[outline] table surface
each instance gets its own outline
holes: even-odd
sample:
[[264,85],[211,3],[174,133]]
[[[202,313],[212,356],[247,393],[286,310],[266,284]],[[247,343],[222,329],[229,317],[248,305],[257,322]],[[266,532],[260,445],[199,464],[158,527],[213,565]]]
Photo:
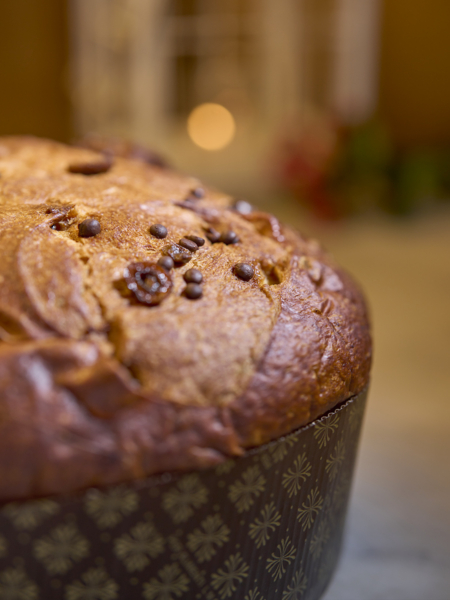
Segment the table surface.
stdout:
[[361,442],[342,558],[334,578],[322,600],[450,600],[450,210],[441,208],[433,213],[403,220],[374,217],[326,227],[304,222],[295,206],[279,204],[276,211],[282,219],[321,239],[339,262],[355,275],[366,291],[371,307],[375,345],[375,355],[371,389]]

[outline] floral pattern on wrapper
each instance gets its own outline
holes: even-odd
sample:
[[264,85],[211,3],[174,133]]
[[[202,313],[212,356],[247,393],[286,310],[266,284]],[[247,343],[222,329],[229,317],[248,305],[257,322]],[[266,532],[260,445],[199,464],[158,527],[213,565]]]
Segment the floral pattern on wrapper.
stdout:
[[136,485],[120,485],[101,490],[91,489],[76,497],[40,499],[26,502],[9,502],[0,508],[0,600],[116,600],[138,597],[147,600],[271,600],[317,600],[326,586],[336,565],[365,400],[363,393],[315,422],[285,437],[207,471],[154,478]]

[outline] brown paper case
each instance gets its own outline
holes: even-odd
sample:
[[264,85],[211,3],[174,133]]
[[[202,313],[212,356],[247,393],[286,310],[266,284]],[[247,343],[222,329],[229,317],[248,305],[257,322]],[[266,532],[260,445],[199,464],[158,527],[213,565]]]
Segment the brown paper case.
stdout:
[[365,390],[325,416],[287,436],[225,463],[214,469],[177,476],[168,474],[131,485],[123,485],[101,490],[93,489],[72,497],[43,499],[4,505],[0,511],[0,600],[226,600],[317,600],[328,585],[338,559],[360,428],[367,394]]

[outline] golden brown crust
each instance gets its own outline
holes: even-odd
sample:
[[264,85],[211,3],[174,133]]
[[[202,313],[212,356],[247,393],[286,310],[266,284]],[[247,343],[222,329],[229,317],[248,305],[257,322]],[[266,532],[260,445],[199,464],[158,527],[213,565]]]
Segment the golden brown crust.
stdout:
[[[31,138],[6,138],[0,139],[0,454],[1,473],[0,500],[71,491],[89,486],[129,480],[169,470],[206,468],[303,425],[361,390],[368,381],[371,349],[367,315],[362,295],[348,276],[336,267],[317,245],[280,226],[275,218],[264,213],[238,214],[230,197],[208,189],[203,198],[194,197],[199,181],[141,161],[115,158],[110,168],[96,152]],[[139,303],[124,285],[124,269],[133,263],[156,263],[169,246],[187,235],[204,237],[209,226],[221,233],[235,231],[240,242],[227,245],[208,241],[170,274],[173,285],[154,307]],[[192,301],[185,296],[183,274],[192,267],[202,271],[202,297]],[[98,219],[102,232],[91,237],[80,237],[78,225],[86,219]],[[249,282],[238,278],[232,270],[239,261],[252,265],[255,274]],[[167,226],[168,234],[164,240],[151,235],[148,228],[156,222]]]

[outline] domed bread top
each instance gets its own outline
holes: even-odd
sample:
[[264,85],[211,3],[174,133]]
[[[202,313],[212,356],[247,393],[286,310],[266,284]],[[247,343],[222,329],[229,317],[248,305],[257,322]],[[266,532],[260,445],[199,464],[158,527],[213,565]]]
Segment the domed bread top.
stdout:
[[363,389],[368,382],[371,352],[368,318],[362,295],[348,275],[338,268],[317,244],[280,225],[274,216],[247,208],[242,212],[232,198],[207,187],[197,180],[159,166],[32,138],[0,137],[0,469],[0,499],[25,498],[135,479],[169,470],[207,468],[304,425]]

